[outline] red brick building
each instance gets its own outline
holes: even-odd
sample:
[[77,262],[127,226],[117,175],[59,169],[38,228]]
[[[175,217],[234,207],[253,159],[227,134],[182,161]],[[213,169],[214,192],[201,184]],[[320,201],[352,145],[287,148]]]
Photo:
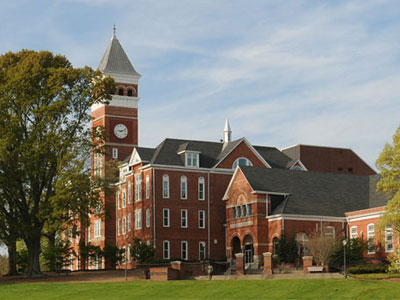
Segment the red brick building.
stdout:
[[[234,258],[235,253],[244,253],[246,262],[256,265],[264,252],[273,251],[275,241],[283,232],[288,236],[295,236],[300,243],[316,231],[328,236],[351,235],[372,238],[372,226],[367,222],[375,223],[386,204],[386,199],[375,192],[377,177],[372,169],[350,149],[299,145],[280,150],[274,147],[254,146],[245,137],[232,141],[229,123],[225,124],[222,142],[170,139],[166,139],[154,148],[138,147],[138,83],[140,76],[133,67],[114,33],[98,69],[116,80],[116,93],[108,105],[100,104],[92,106],[92,127],[95,131],[99,126],[105,130],[107,154],[93,154],[92,165],[94,174],[104,176],[106,161],[112,159],[121,161],[119,181],[116,185],[116,193],[103,201],[103,210],[108,212],[109,218],[91,216],[91,224],[79,238],[89,243],[103,247],[107,244],[125,248],[130,268],[135,267],[129,251],[135,237],[153,245],[157,259],[198,261],[207,259],[224,260]],[[104,261],[98,264],[90,263],[88,268],[102,268],[107,266]],[[372,253],[372,244],[367,254],[376,259],[378,250]],[[73,269],[79,264],[72,261]]]

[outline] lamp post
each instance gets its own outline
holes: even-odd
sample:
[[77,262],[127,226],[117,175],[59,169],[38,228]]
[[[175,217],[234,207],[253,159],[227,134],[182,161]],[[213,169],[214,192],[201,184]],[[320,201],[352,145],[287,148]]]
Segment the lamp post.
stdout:
[[344,251],[344,278],[347,278],[346,267],[346,248],[347,240],[345,239],[341,242],[343,243]]

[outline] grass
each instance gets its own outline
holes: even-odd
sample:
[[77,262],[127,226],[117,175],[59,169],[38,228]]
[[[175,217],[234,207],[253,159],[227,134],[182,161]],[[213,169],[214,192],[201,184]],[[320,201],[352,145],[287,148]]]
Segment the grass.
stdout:
[[393,299],[398,298],[400,291],[400,286],[399,282],[346,279],[312,279],[296,280],[265,280],[209,281],[171,281],[167,282],[141,281],[97,283],[28,283],[0,285],[0,299],[6,299],[125,299],[277,299]]
[[350,274],[351,277],[359,279],[371,279],[376,280],[385,279],[396,278],[400,278],[400,273],[373,273],[369,274]]

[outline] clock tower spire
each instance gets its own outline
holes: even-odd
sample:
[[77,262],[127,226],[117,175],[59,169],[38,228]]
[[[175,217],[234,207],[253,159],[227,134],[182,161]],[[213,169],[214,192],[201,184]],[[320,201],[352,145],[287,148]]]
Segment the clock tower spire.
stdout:
[[[115,24],[113,30],[113,35],[101,60],[98,68],[105,76],[109,76],[113,78],[115,82],[115,91],[109,104],[94,104],[91,109],[92,119],[92,128],[103,127],[105,131],[107,151],[107,155],[103,157],[101,165],[104,165],[105,161],[111,159],[122,160],[132,153],[134,147],[138,145],[138,105],[139,101],[138,90],[138,83],[141,75],[136,71],[116,36]],[[94,158],[94,169],[96,169],[96,158]]]

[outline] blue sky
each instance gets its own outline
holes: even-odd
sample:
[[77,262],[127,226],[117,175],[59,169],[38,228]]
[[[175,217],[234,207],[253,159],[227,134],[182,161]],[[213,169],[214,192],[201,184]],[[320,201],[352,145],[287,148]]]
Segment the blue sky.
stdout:
[[221,139],[225,118],[229,118],[234,138],[246,137],[254,144],[283,148],[297,143],[352,148],[372,166],[385,143],[390,140],[400,122],[400,4],[396,1],[302,1],[150,0],[74,0],[30,1],[1,1],[0,8],[0,53],[23,49],[48,50],[65,55],[77,67],[87,65],[96,68],[111,37],[113,23],[117,25],[117,36],[138,72],[142,74],[139,89],[140,99],[139,118],[139,142],[141,146],[155,146],[166,137],[213,140]]

